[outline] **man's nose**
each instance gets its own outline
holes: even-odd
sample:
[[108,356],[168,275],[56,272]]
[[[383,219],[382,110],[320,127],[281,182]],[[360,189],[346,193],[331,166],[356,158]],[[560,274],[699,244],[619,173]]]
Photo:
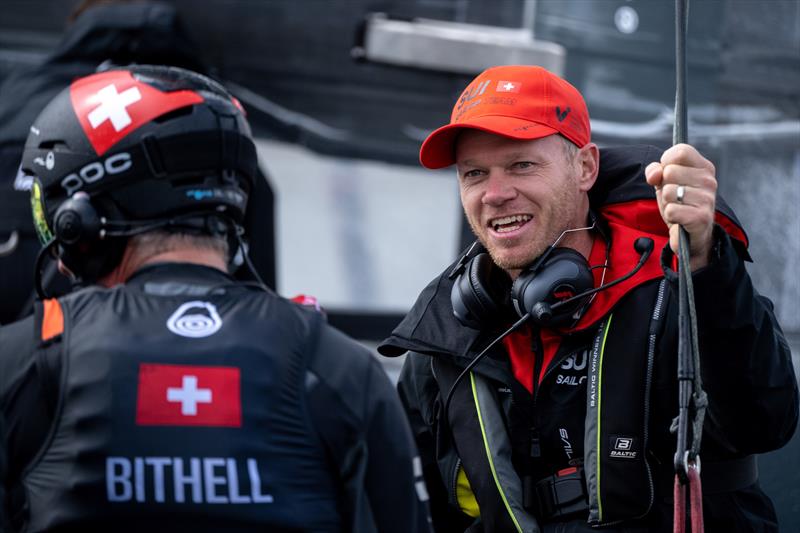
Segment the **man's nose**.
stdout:
[[487,205],[498,206],[516,197],[517,191],[514,186],[513,181],[500,170],[492,170],[489,175],[486,181],[486,188],[482,199],[483,203]]

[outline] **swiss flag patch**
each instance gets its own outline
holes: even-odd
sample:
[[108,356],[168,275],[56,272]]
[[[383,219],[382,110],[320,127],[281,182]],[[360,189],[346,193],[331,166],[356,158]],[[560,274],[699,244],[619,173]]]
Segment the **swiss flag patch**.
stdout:
[[179,108],[203,102],[203,97],[194,91],[180,90],[166,93],[136,79],[127,71],[108,71],[76,81],[70,86],[70,96],[74,111],[88,139],[99,156],[103,154],[128,134],[157,117]]
[[521,82],[503,81],[499,81],[496,88],[496,92],[504,92],[519,93],[521,86]]
[[136,419],[137,425],[210,426],[241,427],[240,368],[234,367],[150,364],[142,363],[139,368]]

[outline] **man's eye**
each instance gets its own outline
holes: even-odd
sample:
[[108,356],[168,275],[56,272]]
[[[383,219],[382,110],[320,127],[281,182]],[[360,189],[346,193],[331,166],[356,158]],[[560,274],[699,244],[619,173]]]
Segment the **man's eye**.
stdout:
[[534,163],[529,161],[521,161],[519,162],[515,162],[512,166],[512,168],[522,170],[530,168],[534,166]]
[[462,177],[465,178],[471,178],[478,177],[482,175],[482,171],[478,169],[472,169],[466,171],[462,173]]

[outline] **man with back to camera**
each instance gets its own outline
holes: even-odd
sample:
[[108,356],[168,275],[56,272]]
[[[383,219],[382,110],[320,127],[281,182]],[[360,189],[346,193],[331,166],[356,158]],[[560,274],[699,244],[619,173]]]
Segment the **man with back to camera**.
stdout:
[[364,348],[324,323],[322,315],[287,301],[262,287],[236,282],[226,273],[230,256],[241,241],[239,233],[257,165],[255,148],[241,106],[220,86],[202,75],[176,68],[137,65],[80,78],[49,104],[32,126],[21,169],[33,177],[32,203],[35,225],[45,245],[42,253],[56,255],[61,271],[92,285],[69,295],[38,302],[34,316],[0,329],[0,414],[6,428],[0,454],[8,456],[7,471],[0,473],[6,495],[0,514],[11,530],[40,531],[429,531],[427,497],[413,441],[400,404],[383,370]]
[[[677,145],[662,153],[649,147],[599,150],[590,140],[589,114],[582,96],[572,85],[539,67],[507,66],[488,69],[472,81],[455,104],[450,123],[431,133],[421,147],[420,162],[432,170],[456,164],[462,205],[478,242],[423,290],[416,304],[378,351],[388,356],[409,352],[398,385],[422,458],[436,531],[596,531],[672,531],[673,437],[669,428],[678,410],[676,374],[678,297],[675,264],[679,223],[689,232],[703,383],[709,399],[701,452],[706,531],[776,531],[773,505],[759,487],[754,455],[778,448],[789,440],[797,423],[798,394],[788,346],[773,314],[771,302],[754,291],[745,268],[747,238],[732,213],[716,195],[715,166],[690,145]],[[528,313],[528,320],[491,349],[490,344]],[[468,373],[466,367],[488,347],[487,355]],[[580,294],[603,285],[610,286],[589,296]]]

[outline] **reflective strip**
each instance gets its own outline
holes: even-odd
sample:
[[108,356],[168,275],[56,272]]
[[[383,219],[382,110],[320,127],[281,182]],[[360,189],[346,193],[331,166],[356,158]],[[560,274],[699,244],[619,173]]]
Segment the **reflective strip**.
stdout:
[[491,389],[484,379],[471,372],[470,377],[472,390],[486,454],[495,484],[506,509],[518,532],[536,533],[540,531],[537,523],[534,517],[525,511],[522,501],[522,488],[520,479],[513,467],[511,460],[511,447],[506,429],[496,400],[493,396]]
[[593,523],[602,521],[602,505],[600,491],[601,474],[600,470],[601,400],[602,362],[605,345],[612,318],[611,314],[601,325],[594,341],[588,371],[588,381],[586,394],[587,410],[585,426],[584,447],[585,471],[590,510],[588,522]]
[[62,309],[58,300],[54,298],[52,299],[47,299],[43,301],[43,314],[41,330],[41,340],[46,341],[59,335],[63,332],[64,326],[64,321]]
[[603,513],[602,509],[601,488],[600,436],[602,431],[601,426],[602,398],[602,380],[603,358],[606,341],[611,321],[610,315],[607,322],[606,321],[600,352],[599,372],[597,404],[597,454],[596,458],[597,462],[597,494],[599,518],[602,522]]

